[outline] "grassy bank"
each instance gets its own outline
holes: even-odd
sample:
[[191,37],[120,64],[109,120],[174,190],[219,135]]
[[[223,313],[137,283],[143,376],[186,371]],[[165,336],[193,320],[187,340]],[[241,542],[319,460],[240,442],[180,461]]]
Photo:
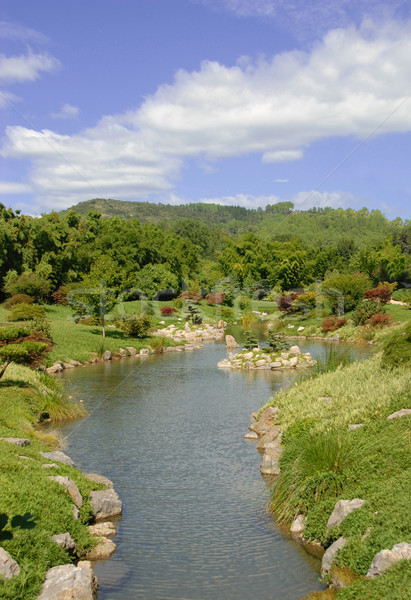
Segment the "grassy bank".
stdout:
[[[36,598],[39,593],[47,570],[53,566],[72,562],[68,554],[51,540],[49,536],[69,532],[76,544],[79,557],[96,543],[89,533],[86,526],[92,514],[88,499],[89,491],[103,487],[85,478],[76,468],[59,463],[58,467],[44,468],[49,461],[39,454],[43,451],[49,451],[57,446],[58,440],[52,435],[43,433],[39,424],[40,419],[78,418],[85,415],[81,406],[72,402],[65,397],[58,382],[47,375],[32,371],[27,368],[11,365],[0,383],[1,410],[0,415],[0,437],[22,437],[30,440],[30,445],[20,447],[0,440],[0,544],[19,564],[20,574],[9,580],[0,580],[0,597],[5,600],[30,600]],[[79,519],[73,519],[73,503],[63,487],[48,479],[52,475],[68,476],[76,483],[84,500]]]
[[[291,389],[279,393],[269,404],[279,407],[277,419],[283,433],[284,451],[280,460],[281,474],[271,489],[271,510],[279,522],[289,525],[298,514],[308,517],[304,537],[310,541],[318,541],[326,548],[342,535],[349,541],[338,554],[335,563],[336,568],[348,573],[348,579],[353,582],[346,588],[314,595],[310,598],[336,598],[345,600],[370,598],[404,600],[411,597],[410,565],[404,561],[374,580],[364,579],[375,553],[401,542],[410,542],[411,529],[409,522],[411,478],[409,445],[410,439],[410,416],[387,421],[387,416],[398,410],[411,407],[411,373],[406,367],[382,369],[381,353],[367,360],[354,363],[300,382]],[[339,527],[327,531],[326,526],[329,517],[338,499],[362,498],[366,501],[363,507],[350,514]],[[348,430],[349,424],[364,424],[359,429]]]

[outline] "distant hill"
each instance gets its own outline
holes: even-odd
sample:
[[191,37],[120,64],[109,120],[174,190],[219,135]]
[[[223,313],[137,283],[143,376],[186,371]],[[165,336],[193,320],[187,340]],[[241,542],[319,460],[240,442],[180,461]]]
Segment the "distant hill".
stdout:
[[200,222],[208,228],[232,235],[252,233],[261,239],[275,241],[289,241],[297,238],[310,246],[334,246],[352,241],[359,247],[366,245],[375,245],[383,241],[389,236],[399,236],[406,225],[399,219],[390,222],[380,211],[363,208],[357,211],[352,209],[315,208],[305,211],[294,211],[292,202],[283,202],[268,206],[264,209],[248,209],[241,207],[199,203],[176,205],[123,201],[108,199],[92,199],[78,204],[68,209],[85,216],[91,211],[99,212],[104,218],[118,217],[128,219],[136,218],[142,223],[153,223],[169,229],[176,229],[184,222],[189,225],[190,221]]

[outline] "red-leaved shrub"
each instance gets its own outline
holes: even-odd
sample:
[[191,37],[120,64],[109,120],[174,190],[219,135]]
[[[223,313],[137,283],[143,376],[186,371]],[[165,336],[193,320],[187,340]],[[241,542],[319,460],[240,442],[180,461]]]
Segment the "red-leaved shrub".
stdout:
[[368,319],[367,323],[371,326],[374,327],[383,327],[391,325],[392,321],[392,315],[379,312],[374,315]]
[[332,317],[327,318],[323,321],[321,326],[323,331],[326,332],[331,332],[336,330],[340,328],[346,324],[347,323],[347,319],[343,318],[339,318],[335,316],[330,316]]
[[9,310],[14,306],[20,304],[32,304],[34,301],[32,297],[26,294],[20,293],[14,295],[6,301],[3,305],[5,309]]
[[192,303],[197,304],[203,299],[201,292],[197,291],[193,291],[185,290],[177,297],[180,299],[192,302]]
[[225,297],[225,293],[222,292],[218,292],[214,294],[210,293],[206,295],[207,304],[212,306],[215,305],[222,305],[224,302]]
[[291,293],[287,295],[283,294],[280,298],[278,298],[277,302],[279,310],[283,312],[289,312],[293,310],[293,302],[297,299],[298,295],[297,293]]
[[379,302],[384,305],[390,301],[391,297],[391,290],[387,287],[377,287],[364,292],[365,296],[368,300],[375,300]]
[[163,317],[164,316],[172,316],[173,314],[178,312],[179,311],[175,308],[170,306],[163,306],[165,307],[161,307],[160,311]]

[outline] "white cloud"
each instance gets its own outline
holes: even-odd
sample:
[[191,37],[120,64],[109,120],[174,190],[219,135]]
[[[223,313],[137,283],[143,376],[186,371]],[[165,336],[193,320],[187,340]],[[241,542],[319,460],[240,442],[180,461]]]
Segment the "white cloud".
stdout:
[[22,100],[17,96],[8,91],[0,90],[0,108],[5,108],[10,106],[10,104],[13,104]]
[[282,150],[278,151],[270,152],[265,152],[262,157],[262,163],[268,163],[285,162],[297,160],[303,157],[303,153],[301,150]]
[[41,72],[52,72],[56,70],[60,67],[60,62],[56,59],[45,53],[37,54],[30,51],[25,55],[8,57],[3,54],[0,57],[0,82],[9,83],[22,83],[35,81],[40,76]]
[[279,178],[274,180],[276,184],[277,183],[288,183],[289,181],[289,179],[283,179]]
[[66,119],[77,118],[79,114],[79,108],[68,103],[67,103],[65,104],[64,104],[59,112],[51,114],[52,118],[57,119]]
[[163,85],[136,110],[103,118],[95,127],[71,136],[63,136],[50,131],[39,133],[20,127],[8,127],[3,156],[32,160],[32,183],[45,207],[65,207],[93,195],[123,199],[139,199],[170,190],[186,158],[195,158],[205,164],[226,158],[258,153],[263,161],[300,158],[304,149],[315,141],[335,136],[367,137],[374,129],[378,134],[411,131],[411,100],[407,100],[411,78],[411,24],[388,23],[382,28],[367,22],[359,29],[352,27],[332,31],[309,52],[287,52],[273,57],[230,67],[214,62],[204,62],[196,72],[178,71],[173,85]]
[[32,193],[32,189],[30,185],[18,182],[0,181],[0,194],[3,195],[26,194]]
[[48,41],[48,37],[43,34],[42,33],[27,27],[14,23],[4,21],[0,21],[0,38],[3,39],[15,40],[27,42],[34,42],[42,44],[46,44]]

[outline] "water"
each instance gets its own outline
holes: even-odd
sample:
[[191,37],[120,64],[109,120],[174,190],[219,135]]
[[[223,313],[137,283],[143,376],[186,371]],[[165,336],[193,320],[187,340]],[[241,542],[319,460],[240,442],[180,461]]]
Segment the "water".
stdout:
[[[67,452],[82,469],[109,476],[123,502],[124,514],[118,525],[117,552],[108,562],[97,564],[96,573],[100,583],[99,600],[297,600],[311,591],[323,589],[318,579],[320,563],[296,543],[282,536],[270,515],[265,512],[267,490],[259,471],[260,457],[253,443],[242,439],[248,428],[251,412],[260,408],[272,394],[290,383],[295,374],[291,372],[267,372],[249,373],[216,369],[217,362],[227,354],[222,344],[212,344],[192,353],[174,353],[142,359],[134,358],[67,371],[61,375],[69,391],[78,398],[83,398],[90,416],[83,420],[62,425],[61,432],[67,439]],[[321,344],[298,343],[314,355],[322,350]]]

